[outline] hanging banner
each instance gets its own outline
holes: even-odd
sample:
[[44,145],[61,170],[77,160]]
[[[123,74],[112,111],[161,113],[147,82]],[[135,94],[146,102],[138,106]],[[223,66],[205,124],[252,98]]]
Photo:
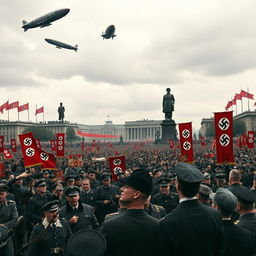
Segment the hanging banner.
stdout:
[[12,150],[14,153],[17,152],[17,148],[16,141],[15,139],[11,139],[11,146]]
[[254,149],[254,131],[248,131],[248,138],[247,142],[249,142],[247,144],[249,149]]
[[13,159],[13,155],[10,153],[9,149],[5,148],[3,151],[4,158],[7,159]]
[[36,139],[36,143],[38,148],[41,149],[41,143],[39,139]]
[[181,155],[184,162],[192,163],[194,161],[193,146],[192,126],[192,122],[187,122],[189,123],[183,123],[179,124],[180,145],[181,151]]
[[63,133],[57,133],[56,136],[56,145],[57,143],[56,147],[57,145],[56,150],[56,156],[59,157],[64,157],[65,155],[64,149],[65,141],[65,134]]
[[174,143],[173,139],[169,139],[169,143],[170,149],[173,149],[174,147]]
[[115,182],[117,179],[117,174],[122,172],[123,174],[125,171],[125,156],[117,156],[113,157],[110,157],[108,158],[109,164],[110,169],[112,174],[112,178]]
[[204,147],[207,145],[206,142],[206,141],[204,136],[200,136],[201,146]]
[[3,153],[4,145],[4,136],[0,136],[0,153]]
[[217,159],[217,163],[219,164],[230,163],[234,163],[233,144],[233,112],[231,111],[229,112],[222,112],[214,113],[215,127],[216,151]]
[[52,151],[56,151],[56,141],[54,140],[50,140],[51,148]]

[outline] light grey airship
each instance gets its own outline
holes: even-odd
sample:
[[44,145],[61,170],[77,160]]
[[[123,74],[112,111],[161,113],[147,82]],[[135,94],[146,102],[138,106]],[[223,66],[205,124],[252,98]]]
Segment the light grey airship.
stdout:
[[54,11],[45,15],[35,19],[30,22],[28,22],[24,20],[22,21],[23,25],[22,27],[24,30],[25,33],[28,29],[30,29],[38,27],[42,28],[45,27],[52,25],[51,22],[55,21],[62,18],[63,17],[69,13],[70,9],[65,8],[67,9],[62,9]]
[[103,41],[104,39],[108,39],[112,38],[113,41],[113,38],[117,35],[113,34],[115,33],[115,27],[114,25],[110,25],[110,27],[109,25],[105,31],[105,32],[106,33],[102,32]]
[[48,42],[48,43],[56,46],[56,48],[61,49],[63,48],[77,51],[78,49],[78,45],[72,46],[68,44],[55,40],[51,39],[47,39],[46,37],[45,41]]

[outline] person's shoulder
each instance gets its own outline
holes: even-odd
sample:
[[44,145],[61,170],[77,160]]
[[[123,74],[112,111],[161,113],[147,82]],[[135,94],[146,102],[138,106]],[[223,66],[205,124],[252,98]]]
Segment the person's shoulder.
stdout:
[[13,200],[7,200],[7,205],[10,206],[16,206],[16,202]]
[[87,204],[83,203],[82,204],[83,208],[85,208],[91,211],[93,211],[93,207]]

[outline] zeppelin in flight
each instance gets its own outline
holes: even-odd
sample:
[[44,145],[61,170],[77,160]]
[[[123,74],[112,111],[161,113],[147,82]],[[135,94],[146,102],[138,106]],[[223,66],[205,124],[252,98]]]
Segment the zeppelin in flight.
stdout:
[[63,17],[69,13],[70,9],[61,9],[52,12],[28,22],[24,20],[22,21],[23,25],[22,27],[24,30],[25,33],[28,29],[30,29],[38,27],[42,28],[45,27],[52,25],[51,22],[55,21],[62,18]]
[[48,43],[56,46],[56,48],[60,49],[63,48],[77,51],[78,49],[78,45],[72,46],[68,44],[55,40],[51,39],[47,39],[46,37],[45,41],[48,42]]
[[110,25],[110,27],[109,25],[105,31],[105,33],[103,32],[101,36],[102,36],[104,41],[104,39],[108,39],[112,38],[113,41],[113,38],[117,35],[113,34],[115,33],[115,27],[114,25]]

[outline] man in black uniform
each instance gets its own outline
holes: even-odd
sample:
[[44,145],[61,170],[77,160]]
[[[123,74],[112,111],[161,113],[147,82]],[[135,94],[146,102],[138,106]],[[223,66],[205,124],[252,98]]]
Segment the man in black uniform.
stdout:
[[215,177],[216,181],[216,185],[213,186],[212,189],[213,192],[216,192],[218,188],[223,187],[221,188],[225,188],[227,187],[226,184],[226,175],[223,173],[218,173],[218,175],[217,173]]
[[160,238],[159,245],[160,255],[182,256],[193,255],[201,256],[210,255],[222,255],[223,251],[223,234],[221,217],[218,211],[207,206],[202,205],[197,201],[196,196],[200,187],[200,183],[204,178],[204,177],[200,170],[190,164],[184,163],[180,163],[175,166],[175,170],[177,177],[176,186],[178,194],[179,194],[180,202],[179,206],[172,212],[165,217],[160,223]]
[[65,193],[67,201],[66,205],[60,208],[60,216],[64,218],[69,222],[71,229],[74,234],[79,231],[83,229],[99,229],[99,225],[94,213],[93,207],[80,202],[79,197],[80,199],[80,190],[78,187],[72,186],[66,189]]
[[171,192],[170,191],[170,181],[167,177],[163,177],[158,180],[158,183],[160,187],[160,193],[157,194],[153,196],[152,201],[152,203],[163,207],[166,211],[168,213],[169,213],[175,209],[178,206],[179,202],[178,194]]
[[[125,184],[121,189],[121,196],[120,201],[123,206],[128,209],[121,214],[120,214],[106,221],[102,225],[101,232],[106,237],[107,245],[105,256],[140,256],[144,255],[151,256],[159,255],[157,251],[157,245],[159,222],[157,219],[150,216],[145,212],[144,207],[146,201],[152,192],[152,179],[146,170],[137,169],[127,179]],[[129,246],[124,246],[124,241]]]
[[166,212],[165,208],[159,205],[154,204],[150,202],[151,198],[151,195],[146,202],[144,208],[147,213],[151,216],[155,218],[160,220],[164,217],[165,217],[167,213]]
[[103,185],[99,186],[96,192],[96,204],[97,208],[96,211],[96,215],[100,224],[104,221],[105,216],[110,213],[117,212],[118,208],[118,204],[117,203],[120,196],[120,191],[118,187],[114,185],[111,184],[110,175],[106,174],[102,177]]
[[59,207],[57,199],[56,201],[51,201],[45,205],[41,209],[44,213],[44,217],[43,221],[39,223],[33,228],[30,240],[31,246],[30,244],[28,256],[47,256],[56,255],[60,256],[64,255],[65,248],[68,241],[72,234],[70,227],[68,223],[65,219],[60,219],[58,213]]
[[231,217],[232,213],[236,208],[237,203],[237,199],[233,193],[226,189],[220,188],[216,191],[216,194],[212,193],[211,195],[213,200],[213,207],[219,210],[222,216],[222,219],[224,231],[224,243],[225,247],[224,254],[226,256],[242,256],[240,255],[252,256],[255,245],[253,241],[252,234],[248,231],[240,228],[232,222]]
[[209,196],[212,192],[211,188],[208,186],[204,184],[200,184],[199,192],[198,194],[198,198],[199,202],[207,206],[211,206],[211,201]]
[[92,206],[93,207],[95,207],[95,198],[96,196],[95,191],[92,190],[90,186],[90,179],[86,178],[82,180],[82,185],[81,189],[80,198],[81,202]]

